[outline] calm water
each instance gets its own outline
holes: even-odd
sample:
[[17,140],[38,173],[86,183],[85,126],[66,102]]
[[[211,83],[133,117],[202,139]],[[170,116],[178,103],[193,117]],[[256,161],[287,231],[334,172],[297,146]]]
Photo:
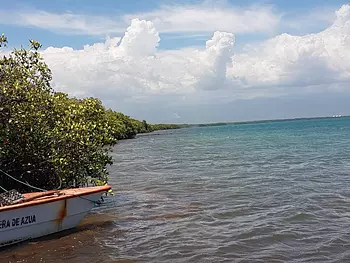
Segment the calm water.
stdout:
[[45,239],[11,248],[0,252],[0,262],[118,262],[350,262],[350,118],[333,118],[322,120],[294,121],[195,128],[167,131],[152,135],[140,136],[133,140],[122,141],[116,146],[114,154],[115,163],[111,170],[111,183],[117,195],[107,199],[104,205],[93,212],[78,229]]

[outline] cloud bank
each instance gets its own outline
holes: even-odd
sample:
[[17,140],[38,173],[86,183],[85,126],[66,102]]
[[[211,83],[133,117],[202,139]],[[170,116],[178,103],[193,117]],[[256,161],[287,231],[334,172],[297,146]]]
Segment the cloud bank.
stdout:
[[86,95],[91,94],[96,96],[124,98],[131,97],[139,99],[149,96],[176,94],[189,96],[199,92],[224,90],[226,96],[241,98],[256,96],[266,96],[273,95],[276,87],[283,87],[287,92],[301,86],[307,86],[342,83],[349,83],[350,77],[350,5],[344,5],[335,12],[336,17],[331,26],[323,31],[316,34],[297,36],[282,34],[254,46],[247,47],[243,53],[234,54],[235,37],[233,33],[216,31],[202,49],[187,48],[176,50],[159,51],[160,37],[154,23],[145,20],[133,19],[122,38],[107,39],[105,43],[97,43],[93,45],[87,45],[82,49],[78,50],[68,47],[59,48],[49,47],[42,53],[53,72],[54,78],[54,85],[59,89],[75,95]]
[[350,61],[346,58],[350,58],[350,5],[345,5],[335,12],[336,17],[331,26],[320,33],[301,36],[295,36],[283,34],[273,38],[255,47],[248,48],[246,53],[237,55],[233,57],[234,64],[229,73],[229,78],[237,80],[241,85],[256,86],[261,85],[298,86],[302,86],[334,83],[337,82],[348,82],[350,78]]

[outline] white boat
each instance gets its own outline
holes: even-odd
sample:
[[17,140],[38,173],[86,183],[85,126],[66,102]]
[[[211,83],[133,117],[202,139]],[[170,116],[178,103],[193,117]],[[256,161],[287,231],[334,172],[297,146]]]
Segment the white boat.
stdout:
[[68,229],[76,227],[80,222],[90,211],[101,198],[102,194],[111,189],[109,185],[101,186],[81,188],[23,194],[24,199],[19,203],[0,207],[0,247],[2,247],[27,240],[44,236]]

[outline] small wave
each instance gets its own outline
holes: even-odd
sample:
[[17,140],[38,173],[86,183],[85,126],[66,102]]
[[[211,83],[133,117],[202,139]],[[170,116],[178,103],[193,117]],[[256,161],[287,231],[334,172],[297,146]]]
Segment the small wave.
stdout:
[[172,213],[168,213],[157,215],[155,215],[149,218],[151,220],[166,220],[170,219],[183,218],[188,217],[192,215],[191,213],[175,212],[170,212]]
[[314,217],[316,216],[310,213],[299,212],[295,214],[290,217],[286,218],[285,221],[290,222],[299,222],[308,220],[316,218]]

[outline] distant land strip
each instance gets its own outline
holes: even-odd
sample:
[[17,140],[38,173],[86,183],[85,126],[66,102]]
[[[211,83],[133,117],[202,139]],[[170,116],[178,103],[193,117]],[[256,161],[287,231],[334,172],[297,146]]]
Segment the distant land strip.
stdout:
[[341,118],[350,117],[350,115],[343,115],[341,116],[332,116],[312,117],[301,117],[295,118],[279,119],[275,119],[257,120],[249,121],[229,122],[220,122],[212,123],[192,124],[178,124],[179,126],[183,128],[190,127],[198,127],[217,126],[233,125],[242,124],[249,124],[260,123],[279,122],[293,121],[300,120],[313,120],[322,119]]

